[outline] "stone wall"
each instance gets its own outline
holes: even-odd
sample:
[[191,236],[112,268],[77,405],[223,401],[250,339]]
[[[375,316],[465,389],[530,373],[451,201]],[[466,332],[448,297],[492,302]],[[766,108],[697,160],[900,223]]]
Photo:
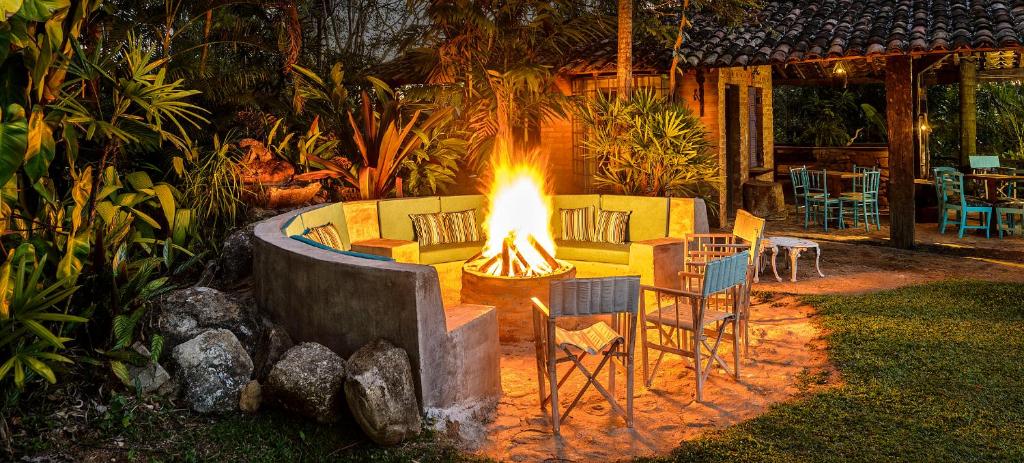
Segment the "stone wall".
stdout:
[[786,192],[787,198],[791,198],[792,192],[789,171],[792,167],[806,166],[810,168],[838,171],[851,171],[854,166],[869,167],[878,167],[881,173],[880,198],[880,205],[887,205],[888,201],[887,195],[889,176],[889,160],[888,149],[886,145],[854,145],[843,147],[812,147],[790,146],[776,146],[774,150],[775,154],[775,167],[776,177],[786,184]]

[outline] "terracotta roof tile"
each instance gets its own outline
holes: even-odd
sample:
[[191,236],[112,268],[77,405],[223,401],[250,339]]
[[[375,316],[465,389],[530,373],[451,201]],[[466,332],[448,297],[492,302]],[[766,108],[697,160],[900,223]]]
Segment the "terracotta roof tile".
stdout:
[[[729,27],[699,14],[694,16],[683,47],[684,62],[691,67],[714,67],[780,64],[826,58],[976,49],[983,50],[1020,48],[1024,42],[1024,0],[795,0],[769,1],[740,27]],[[605,68],[614,64],[614,41],[607,41],[589,50],[571,67],[584,71],[601,71],[594,66],[599,60]],[[653,67],[667,67],[672,51],[660,45],[648,46],[637,44],[634,54],[638,62]]]

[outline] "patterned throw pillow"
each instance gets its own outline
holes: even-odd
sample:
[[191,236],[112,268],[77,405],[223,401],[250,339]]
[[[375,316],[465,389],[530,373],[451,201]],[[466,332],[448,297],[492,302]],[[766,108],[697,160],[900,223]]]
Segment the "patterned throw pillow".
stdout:
[[339,233],[336,227],[332,224],[326,224],[320,226],[314,227],[306,230],[303,236],[315,242],[339,251],[344,251],[342,241]]
[[565,209],[559,209],[561,221],[561,232],[560,239],[570,241],[590,241],[594,229],[593,218],[593,206],[581,207],[583,208]]
[[445,224],[445,218],[443,213],[429,213],[425,214],[410,214],[417,240],[420,246],[428,246],[451,243],[452,242]]
[[469,210],[443,213],[448,235],[452,243],[475,242],[481,240],[477,225],[476,217],[474,208]]
[[626,235],[630,213],[629,211],[608,211],[600,210],[592,241],[597,242],[605,242],[615,244],[621,244],[625,243]]

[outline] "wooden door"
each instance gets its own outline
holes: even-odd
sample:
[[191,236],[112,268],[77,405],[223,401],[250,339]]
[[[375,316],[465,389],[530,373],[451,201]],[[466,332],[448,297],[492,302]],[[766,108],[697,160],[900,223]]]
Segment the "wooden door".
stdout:
[[734,85],[727,85],[725,91],[725,137],[726,141],[725,156],[726,203],[722,207],[721,213],[726,217],[730,218],[734,217],[737,210],[742,208],[742,199],[741,149],[743,141],[741,131],[740,88]]

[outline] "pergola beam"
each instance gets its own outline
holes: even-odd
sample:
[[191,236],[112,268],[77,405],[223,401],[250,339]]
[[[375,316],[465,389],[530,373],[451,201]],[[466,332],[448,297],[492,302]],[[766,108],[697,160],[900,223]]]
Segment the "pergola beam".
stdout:
[[886,111],[888,131],[888,144],[890,175],[888,191],[890,212],[890,239],[893,245],[900,248],[908,249],[914,247],[915,202],[914,197],[915,189],[914,92],[913,58],[908,55],[886,57],[885,87],[886,91]]

